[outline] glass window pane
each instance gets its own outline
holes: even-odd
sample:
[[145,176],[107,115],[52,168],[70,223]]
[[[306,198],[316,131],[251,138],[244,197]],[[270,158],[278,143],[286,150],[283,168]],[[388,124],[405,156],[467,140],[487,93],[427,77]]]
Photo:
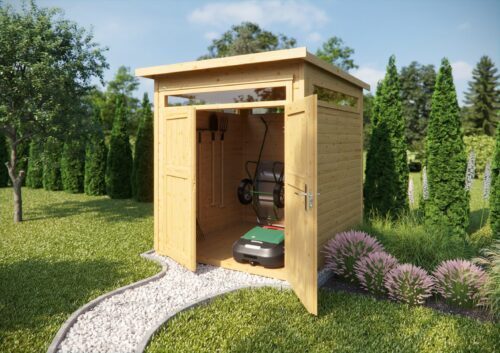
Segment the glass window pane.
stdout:
[[322,87],[314,86],[314,94],[317,94],[319,100],[324,101],[331,104],[342,106],[347,106],[356,108],[358,103],[358,98],[353,96],[348,95],[340,92],[335,91]]

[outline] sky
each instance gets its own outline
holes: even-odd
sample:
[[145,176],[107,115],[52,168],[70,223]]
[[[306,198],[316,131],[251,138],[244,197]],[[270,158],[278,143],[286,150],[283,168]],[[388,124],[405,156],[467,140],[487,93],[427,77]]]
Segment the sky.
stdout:
[[[216,1],[188,0],[181,1],[139,0],[38,0],[39,6],[62,8],[66,17],[93,31],[96,41],[109,49],[106,54],[110,68],[106,73],[105,80],[111,80],[119,66],[124,65],[133,70],[137,68],[196,60],[199,56],[206,53],[211,41],[234,25],[246,21],[256,22],[267,30],[296,38],[298,46],[306,46],[312,54],[328,37],[337,36],[356,51],[353,57],[359,69],[350,71],[353,75],[369,83],[374,90],[377,81],[383,77],[389,56],[394,54],[399,68],[417,60],[420,64],[432,64],[438,67],[442,58],[447,57],[452,64],[454,77],[460,105],[473,69],[482,55],[490,56],[498,68],[500,64],[500,0],[365,0],[349,1],[331,0],[301,1],[270,0]],[[153,82],[147,79],[140,79],[140,87],[136,96],[142,96],[143,92],[153,93]],[[6,0],[12,4],[21,0]]]

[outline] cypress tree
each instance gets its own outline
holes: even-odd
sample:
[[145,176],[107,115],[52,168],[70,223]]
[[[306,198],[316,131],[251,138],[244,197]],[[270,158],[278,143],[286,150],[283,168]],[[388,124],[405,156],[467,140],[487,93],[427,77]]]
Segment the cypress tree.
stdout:
[[35,139],[31,141],[30,146],[28,164],[28,169],[26,179],[26,186],[33,188],[43,188],[43,143]]
[[111,134],[110,145],[107,158],[106,181],[106,190],[108,195],[112,198],[130,198],[132,195],[131,185],[132,159],[131,149],[129,140],[125,100],[124,98],[118,98],[116,104],[115,117]]
[[153,191],[154,187],[153,180],[154,163],[153,156],[153,116],[150,103],[147,95],[145,92],[142,103],[141,115],[134,152],[134,165],[132,177],[132,183],[135,200],[142,202],[153,202]]
[[63,188],[66,191],[70,193],[79,193],[83,192],[84,170],[85,152],[83,142],[77,139],[66,140],[63,146],[61,161],[61,176]]
[[61,171],[61,159],[62,145],[60,141],[53,137],[49,137],[45,142],[44,146],[43,167],[43,186],[45,190],[54,191],[58,190],[62,190]]
[[380,214],[396,216],[408,209],[407,190],[409,173],[407,163],[405,135],[405,123],[402,111],[399,80],[394,56],[391,56],[388,63],[386,75],[382,83],[378,86],[376,96],[373,103],[372,120],[372,134],[367,155],[365,175],[364,195],[365,211],[370,212],[374,211]]
[[449,62],[445,57],[442,61],[432,99],[431,110],[426,143],[427,170],[428,174],[429,198],[425,205],[425,216],[427,225],[444,227],[456,234],[465,234],[465,230],[468,224],[469,202],[468,192],[465,190],[466,156],[460,117],[460,113],[452,76],[452,70]]
[[472,80],[469,84],[469,89],[465,96],[465,102],[468,106],[465,115],[465,119],[464,126],[468,134],[486,134],[494,137],[495,123],[498,118],[498,114],[500,106],[500,91],[498,88],[500,75],[497,75],[497,69],[491,59],[487,56],[482,56],[472,73]]
[[500,238],[500,126],[497,126],[496,131],[496,142],[495,153],[492,168],[492,185],[490,199],[490,222],[493,233],[493,238]]
[[103,195],[106,193],[106,183],[105,179],[106,171],[107,148],[105,142],[105,137],[101,126],[99,122],[100,110],[95,108],[93,121],[94,125],[90,135],[89,140],[86,146],[85,155],[85,165],[84,188],[85,193],[92,196]]
[[10,160],[9,155],[6,139],[4,135],[0,134],[0,187],[4,187],[8,186],[9,177],[7,168],[5,165],[6,162]]

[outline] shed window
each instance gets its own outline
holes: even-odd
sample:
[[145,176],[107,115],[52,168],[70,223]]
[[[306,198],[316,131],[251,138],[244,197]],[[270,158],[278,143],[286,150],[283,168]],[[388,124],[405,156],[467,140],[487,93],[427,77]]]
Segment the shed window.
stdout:
[[314,94],[317,94],[319,100],[324,101],[328,103],[340,106],[345,106],[352,107],[356,108],[358,104],[358,98],[347,94],[314,85]]
[[286,100],[286,90],[284,86],[281,87],[272,87],[256,88],[235,90],[212,92],[203,92],[175,95],[169,96],[168,101],[168,105],[193,105],[216,104],[239,103],[250,102],[273,101]]

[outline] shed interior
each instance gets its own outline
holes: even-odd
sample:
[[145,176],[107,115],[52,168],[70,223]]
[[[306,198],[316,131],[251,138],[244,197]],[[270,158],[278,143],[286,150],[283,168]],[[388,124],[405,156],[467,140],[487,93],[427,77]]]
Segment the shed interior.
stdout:
[[[257,217],[251,205],[244,205],[239,202],[237,195],[237,189],[242,179],[248,177],[245,168],[246,161],[256,161],[263,141],[265,126],[261,119],[262,117],[268,125],[268,133],[262,152],[261,161],[275,161],[284,162],[284,121],[283,106],[278,108],[209,110],[197,110],[196,115],[197,144],[196,148],[197,186],[196,204],[197,230],[197,261],[203,263],[286,280],[285,268],[272,269],[237,262],[232,258],[232,244],[248,231],[257,225]],[[213,132],[210,129],[210,117],[214,115],[218,118],[218,130]],[[284,225],[284,208],[278,210],[280,220],[271,223]],[[227,128],[222,142],[222,131],[225,119]],[[253,174],[255,166],[249,163],[249,170]]]

